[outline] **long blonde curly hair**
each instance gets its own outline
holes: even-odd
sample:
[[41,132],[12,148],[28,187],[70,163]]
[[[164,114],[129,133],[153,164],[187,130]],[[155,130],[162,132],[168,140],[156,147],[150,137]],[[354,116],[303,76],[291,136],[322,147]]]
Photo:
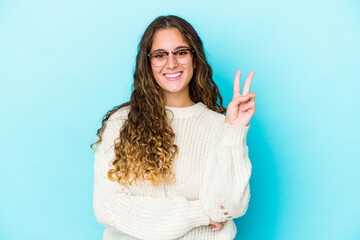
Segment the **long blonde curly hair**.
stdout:
[[223,101],[218,88],[212,78],[213,73],[212,69],[208,63],[204,51],[202,41],[194,29],[188,22],[181,18],[173,15],[157,17],[147,28],[144,33],[138,46],[138,53],[136,59],[133,88],[130,101],[118,106],[107,112],[102,121],[102,125],[97,131],[98,141],[91,144],[91,148],[102,141],[102,134],[105,128],[107,121],[111,115],[119,109],[126,106],[130,106],[128,117],[125,121],[120,131],[119,136],[114,142],[115,159],[112,162],[113,168],[108,171],[108,178],[112,181],[116,181],[121,184],[131,184],[137,180],[143,181],[147,180],[151,182],[154,187],[161,183],[173,183],[176,181],[172,163],[179,150],[177,145],[174,144],[175,134],[171,127],[166,120],[165,104],[163,90],[156,82],[153,75],[149,59],[147,55],[151,48],[155,32],[161,29],[176,28],[180,31],[184,39],[195,52],[193,59],[196,67],[192,78],[189,83],[189,91],[190,97],[195,103],[201,102],[211,109],[222,114],[227,111],[222,104]]

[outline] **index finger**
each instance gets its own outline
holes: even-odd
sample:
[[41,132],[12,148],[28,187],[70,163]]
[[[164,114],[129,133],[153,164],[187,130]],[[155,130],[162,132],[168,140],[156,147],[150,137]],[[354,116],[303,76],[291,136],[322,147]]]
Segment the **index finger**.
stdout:
[[251,85],[252,79],[255,73],[254,71],[251,71],[248,76],[244,85],[243,93],[242,94],[243,96],[247,95],[250,91],[250,87]]
[[236,73],[234,80],[233,89],[233,99],[234,99],[241,95],[240,92],[240,82],[241,70],[238,70]]

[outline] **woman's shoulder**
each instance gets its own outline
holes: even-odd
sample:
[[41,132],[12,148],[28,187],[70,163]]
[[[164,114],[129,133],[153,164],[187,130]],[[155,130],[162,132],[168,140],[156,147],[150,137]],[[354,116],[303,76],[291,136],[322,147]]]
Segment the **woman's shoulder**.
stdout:
[[116,131],[121,128],[121,127],[125,121],[126,119],[127,121],[129,110],[130,110],[130,106],[119,106],[118,110],[116,106],[114,109],[115,109],[109,117],[105,124],[108,126],[110,125],[113,126],[111,127],[116,129]]
[[127,106],[123,106],[114,111],[109,118],[108,121],[113,121],[126,120],[128,118],[128,114],[130,110],[130,106],[129,105]]
[[213,110],[206,106],[206,111],[205,109],[204,114],[206,114],[208,119],[210,120],[210,119],[215,122],[222,123],[223,123],[225,119],[225,115],[222,113],[216,112],[218,111]]

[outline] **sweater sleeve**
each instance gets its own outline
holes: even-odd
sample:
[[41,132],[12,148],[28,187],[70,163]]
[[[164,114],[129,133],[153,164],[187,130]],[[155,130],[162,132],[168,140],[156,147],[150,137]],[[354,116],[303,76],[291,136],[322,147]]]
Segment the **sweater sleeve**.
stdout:
[[116,182],[110,181],[107,177],[107,172],[110,168],[110,164],[114,157],[113,141],[117,138],[120,128],[116,121],[108,121],[106,128],[102,136],[103,140],[98,146],[95,153],[93,205],[95,216],[98,222],[103,225],[110,227],[134,237],[141,239],[174,239],[184,235],[195,227],[209,224],[210,220],[204,211],[200,200],[188,201],[185,197],[165,198],[160,198],[148,196],[140,196],[132,195],[128,188]]
[[250,195],[249,181],[252,167],[248,155],[248,148],[246,144],[247,133],[250,126],[239,126],[231,125],[227,123],[223,123],[221,134],[220,138],[212,148],[212,152],[206,166],[203,182],[199,197],[203,204],[204,209],[210,219],[216,222],[223,222],[229,219],[241,217],[247,211]]

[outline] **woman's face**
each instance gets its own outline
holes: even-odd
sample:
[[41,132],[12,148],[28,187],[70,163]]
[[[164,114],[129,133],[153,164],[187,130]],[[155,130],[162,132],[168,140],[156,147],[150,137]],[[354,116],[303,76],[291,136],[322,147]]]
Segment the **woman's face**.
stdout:
[[[179,64],[176,60],[173,54],[169,54],[167,61],[164,66],[155,66],[151,64],[152,71],[155,79],[157,83],[164,91],[165,97],[170,97],[189,96],[189,83],[193,75],[194,69],[193,59],[191,56],[191,61],[185,64]],[[171,28],[167,29],[163,29],[159,30],[155,33],[152,46],[150,52],[153,52],[159,50],[168,51],[174,51],[181,48],[189,48],[189,46],[184,40],[180,32],[177,28]]]

